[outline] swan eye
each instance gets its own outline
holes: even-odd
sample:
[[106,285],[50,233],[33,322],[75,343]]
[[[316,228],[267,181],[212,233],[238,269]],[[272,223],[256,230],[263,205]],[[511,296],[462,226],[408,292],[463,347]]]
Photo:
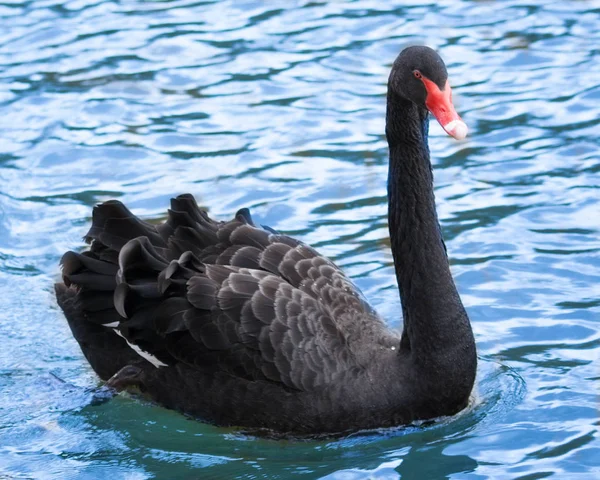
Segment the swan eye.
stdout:
[[422,78],[422,74],[417,70],[415,70],[414,69],[413,74],[415,77],[415,78],[420,79]]

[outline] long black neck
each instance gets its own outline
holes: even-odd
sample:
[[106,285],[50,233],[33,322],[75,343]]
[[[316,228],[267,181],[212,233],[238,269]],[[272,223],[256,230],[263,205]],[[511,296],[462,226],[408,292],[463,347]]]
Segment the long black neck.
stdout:
[[475,359],[474,341],[469,321],[453,280],[436,212],[433,185],[433,178],[427,142],[428,124],[428,111],[390,92],[388,98],[386,121],[386,132],[390,153],[388,184],[389,224],[392,250],[403,310],[404,328],[401,345],[401,351],[410,353],[425,362],[438,358],[448,359],[448,353],[457,349],[456,355],[466,355]]

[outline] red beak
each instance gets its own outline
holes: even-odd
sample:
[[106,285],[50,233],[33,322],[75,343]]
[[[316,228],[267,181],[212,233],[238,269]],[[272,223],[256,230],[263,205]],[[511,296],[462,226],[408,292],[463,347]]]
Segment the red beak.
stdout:
[[457,140],[461,140],[465,138],[469,129],[457,113],[452,103],[452,95],[450,86],[447,80],[443,90],[440,90],[436,83],[423,76],[422,80],[427,91],[426,106],[435,117],[446,132]]

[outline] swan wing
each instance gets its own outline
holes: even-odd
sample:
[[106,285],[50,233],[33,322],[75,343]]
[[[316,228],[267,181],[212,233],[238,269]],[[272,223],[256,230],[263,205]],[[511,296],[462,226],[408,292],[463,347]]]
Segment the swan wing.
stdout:
[[86,237],[91,243],[90,250],[81,254],[68,252],[63,259],[63,277],[66,285],[74,284],[79,288],[87,318],[96,323],[111,328],[141,355],[159,367],[181,362],[206,370],[214,370],[254,380],[279,382],[292,389],[309,390],[326,384],[338,375],[359,368],[362,362],[352,349],[355,334],[364,333],[364,322],[380,325],[380,321],[357,289],[333,263],[302,242],[254,224],[247,210],[241,210],[230,222],[216,222],[200,209],[190,194],[173,199],[166,223],[154,226],[137,218],[118,201],[110,201],[94,208],[93,224]]

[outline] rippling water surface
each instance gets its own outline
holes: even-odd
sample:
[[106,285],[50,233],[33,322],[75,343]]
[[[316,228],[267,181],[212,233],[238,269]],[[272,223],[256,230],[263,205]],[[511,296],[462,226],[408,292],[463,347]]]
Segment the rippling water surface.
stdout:
[[[600,225],[600,1],[331,1],[221,1],[0,0],[0,478],[252,478],[590,478],[600,478],[599,405]],[[249,206],[260,221],[309,242],[343,266],[392,326],[400,326],[399,303],[387,237],[385,189],[387,157],[384,129],[386,79],[392,62],[402,46],[423,42],[438,49],[447,62],[457,108],[471,128],[469,139],[456,143],[432,123],[430,141],[436,177],[438,207],[456,281],[473,322],[480,358],[476,397],[468,411],[433,424],[359,435],[336,441],[279,442],[212,427],[124,395],[99,405],[92,398],[98,382],[80,352],[52,295],[59,257],[67,249],[81,247],[93,204],[116,197],[147,219],[162,219],[170,196],[189,191],[223,220],[240,207]]]

